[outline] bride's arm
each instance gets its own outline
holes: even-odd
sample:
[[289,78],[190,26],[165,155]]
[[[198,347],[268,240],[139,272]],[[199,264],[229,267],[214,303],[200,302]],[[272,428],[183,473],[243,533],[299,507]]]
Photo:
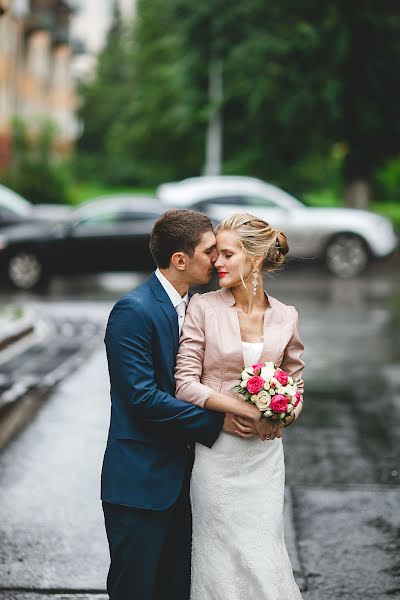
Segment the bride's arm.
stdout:
[[[299,336],[298,321],[298,314],[296,309],[292,306],[291,307],[294,319],[294,329],[292,337],[289,343],[285,348],[284,355],[281,367],[284,370],[292,377],[296,380],[298,389],[303,396],[304,390],[304,382],[302,378],[303,368],[304,370],[304,363],[301,358],[304,351],[304,346]],[[290,424],[299,417],[303,407],[303,402],[302,399],[294,410],[295,418],[291,421],[287,423]]]
[[181,335],[175,370],[176,392],[176,397],[187,402],[215,411],[232,414],[258,422],[260,415],[258,408],[254,405],[224,394],[217,392],[210,387],[200,382],[202,372],[206,340],[205,335],[205,320],[204,301],[198,293],[192,297],[189,304]]

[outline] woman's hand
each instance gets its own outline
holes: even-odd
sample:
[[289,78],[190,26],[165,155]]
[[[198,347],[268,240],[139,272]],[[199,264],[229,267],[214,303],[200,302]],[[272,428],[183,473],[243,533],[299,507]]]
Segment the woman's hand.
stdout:
[[291,425],[295,420],[297,415],[293,414],[292,415],[286,418],[285,423],[283,426],[283,427],[287,427]]
[[275,422],[269,418],[263,418],[256,426],[257,432],[261,440],[273,440],[276,438],[282,438],[281,424]]

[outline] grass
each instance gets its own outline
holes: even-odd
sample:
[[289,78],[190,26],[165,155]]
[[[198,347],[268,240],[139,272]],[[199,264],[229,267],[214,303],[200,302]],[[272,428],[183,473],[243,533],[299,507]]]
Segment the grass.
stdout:
[[0,323],[5,322],[17,320],[24,316],[24,312],[23,308],[19,306],[9,305],[0,304]]
[[88,200],[107,195],[127,193],[138,195],[154,195],[155,188],[145,188],[130,186],[117,186],[115,187],[105,186],[100,183],[92,182],[83,182],[73,186],[70,194],[71,200],[71,204],[78,205]]

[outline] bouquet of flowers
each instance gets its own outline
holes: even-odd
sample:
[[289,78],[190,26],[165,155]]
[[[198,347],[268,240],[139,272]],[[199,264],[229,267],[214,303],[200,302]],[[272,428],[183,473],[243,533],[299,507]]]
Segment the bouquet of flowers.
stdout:
[[286,422],[286,418],[292,415],[294,409],[302,399],[301,391],[298,391],[296,382],[289,376],[287,372],[279,368],[272,362],[258,363],[248,367],[244,368],[241,374],[241,380],[239,384],[232,389],[237,392],[247,401],[253,402],[259,409],[261,413],[261,418],[271,418],[276,421]]

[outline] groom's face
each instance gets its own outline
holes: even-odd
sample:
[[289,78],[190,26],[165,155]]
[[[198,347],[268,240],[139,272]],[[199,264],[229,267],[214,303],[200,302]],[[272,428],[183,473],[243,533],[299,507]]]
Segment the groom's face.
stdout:
[[214,264],[218,256],[216,248],[216,239],[214,234],[211,230],[204,233],[199,243],[196,247],[193,256],[189,258],[186,271],[187,273],[190,285],[201,284],[206,284],[210,279],[214,270]]

